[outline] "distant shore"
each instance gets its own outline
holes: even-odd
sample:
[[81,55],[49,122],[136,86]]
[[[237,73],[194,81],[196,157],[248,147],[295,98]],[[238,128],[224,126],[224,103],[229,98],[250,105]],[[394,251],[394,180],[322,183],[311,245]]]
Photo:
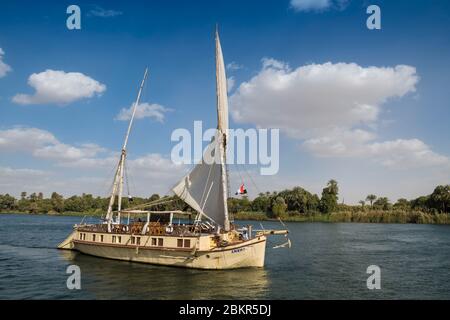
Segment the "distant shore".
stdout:
[[[282,221],[291,222],[320,222],[337,223],[341,222],[350,223],[396,223],[403,224],[407,223],[418,224],[437,224],[450,225],[450,214],[446,213],[439,213],[433,214],[416,211],[407,212],[399,210],[398,211],[368,210],[366,211],[358,211],[354,212],[350,211],[343,211],[326,214],[312,214],[300,215],[302,214],[287,215],[281,217]],[[257,220],[255,221],[279,220],[276,218],[270,218],[266,213],[241,212],[234,215],[235,220]]]
[[[287,214],[280,219],[285,222],[314,222],[337,223],[343,222],[348,223],[398,223],[403,224],[407,223],[418,224],[435,224],[450,225],[450,214],[442,213],[431,214],[418,211],[407,212],[403,211],[396,211],[368,210],[367,211],[349,212],[351,211],[341,212],[337,212],[329,214],[295,215],[291,215]],[[61,213],[53,212],[38,214],[40,213],[16,212],[4,212],[0,211],[0,214],[14,214],[37,215],[59,216],[100,217],[104,214],[102,211],[88,212],[67,212]],[[232,215],[235,220],[266,221],[278,221],[279,219],[262,212],[240,212]],[[184,217],[174,216],[177,218],[186,218]]]

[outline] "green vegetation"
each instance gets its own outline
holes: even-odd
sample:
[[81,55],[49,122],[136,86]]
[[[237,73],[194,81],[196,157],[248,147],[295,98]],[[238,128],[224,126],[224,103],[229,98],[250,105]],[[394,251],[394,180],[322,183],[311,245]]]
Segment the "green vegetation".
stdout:
[[[55,192],[52,193],[50,198],[44,198],[42,193],[37,194],[33,193],[28,196],[26,192],[22,192],[20,199],[16,199],[8,194],[4,195],[0,195],[0,212],[3,213],[7,212],[39,214],[70,215],[85,215],[100,216],[106,212],[109,204],[109,198],[94,197],[90,194],[83,194],[80,196],[72,196],[67,199]],[[171,201],[156,205],[151,208],[154,210],[178,210],[189,211],[190,209],[184,202],[174,196]],[[141,205],[147,203],[154,202],[160,199],[159,194],[154,194],[147,198],[135,197],[131,199],[126,198],[122,198],[122,207],[124,209]],[[117,203],[112,209],[117,211]]]
[[338,194],[338,190],[337,181],[333,180],[330,180],[327,185],[327,187],[323,189],[319,208],[322,213],[330,213],[336,211],[337,207]]
[[[230,198],[228,204],[229,211],[236,220],[267,220],[280,218],[286,221],[331,222],[359,222],[382,223],[415,223],[450,224],[450,185],[437,186],[432,194],[411,200],[402,198],[393,203],[387,198],[370,194],[357,205],[338,204],[338,197],[339,190],[337,181],[331,179],[323,190],[320,198],[300,187],[276,192],[261,193],[252,201],[245,196],[241,198]],[[94,197],[88,194],[66,198],[54,192],[50,198],[44,198],[42,193],[33,193],[29,195],[23,191],[19,200],[9,195],[0,195],[0,212],[39,213],[70,215],[91,215],[100,216],[107,210],[109,198]],[[169,202],[164,202],[153,207],[152,210],[178,210],[187,211],[191,210],[185,203],[176,197],[171,197]],[[122,208],[128,208],[155,201],[161,198],[158,194],[154,194],[148,198],[122,199]]]

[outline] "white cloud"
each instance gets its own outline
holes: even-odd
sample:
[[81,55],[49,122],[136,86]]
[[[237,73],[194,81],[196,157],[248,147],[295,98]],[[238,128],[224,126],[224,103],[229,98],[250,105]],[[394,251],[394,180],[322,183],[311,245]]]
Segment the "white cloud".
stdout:
[[237,123],[252,123],[259,127],[279,128],[294,139],[303,140],[302,146],[311,153],[320,157],[349,157],[370,159],[384,166],[405,168],[448,165],[449,159],[445,156],[433,152],[430,147],[418,139],[396,139],[389,141],[376,141],[377,133],[359,127],[377,128],[384,103],[389,99],[402,97],[408,93],[415,91],[419,78],[414,67],[403,65],[392,67],[362,67],[353,63],[330,63],[306,65],[293,70],[286,63],[272,59],[262,59],[263,66],[260,72],[247,82],[242,83],[230,98],[232,116]]
[[415,91],[415,86],[418,81],[415,68],[410,66],[400,65],[393,68],[369,67],[362,67],[353,63],[335,63],[314,64],[303,66],[292,71],[287,64],[273,59],[263,59],[263,69],[249,81],[242,83],[230,99],[232,116],[237,123],[252,123],[262,127],[273,127],[282,129],[291,136],[298,138],[307,137],[328,131],[332,128],[339,127],[351,127],[357,125],[371,123],[378,119],[381,104],[389,98],[396,97],[401,97],[407,93]]
[[89,158],[91,157],[77,158],[72,160],[66,161],[61,161],[56,164],[60,167],[70,168],[89,169],[101,170],[104,169],[110,169],[117,165],[118,160],[120,155],[114,156],[110,155],[103,157],[95,157]]
[[[136,110],[135,119],[152,118],[159,122],[163,122],[165,118],[165,113],[166,113],[172,110],[157,104],[142,103],[137,106]],[[115,119],[122,121],[127,121],[131,119],[133,108],[133,104],[128,108],[123,108],[120,112]]]
[[[13,169],[9,167],[0,167],[0,193],[9,193],[17,195],[22,191],[36,192],[40,191],[48,193],[54,191],[60,192],[66,195],[77,194],[88,192],[98,195],[106,195],[113,178],[113,170],[116,166],[119,158],[119,153],[112,152],[96,144],[87,143],[76,146],[61,142],[51,133],[45,130],[34,128],[17,127],[12,129],[0,130],[0,154],[13,153],[23,153],[30,156],[25,158],[30,158],[33,164],[39,164],[44,161],[53,165],[52,171],[45,171],[30,169]],[[133,195],[148,196],[154,192],[166,194],[169,190],[186,172],[186,166],[174,164],[169,157],[155,153],[132,158],[128,157],[127,166],[127,175],[131,181],[130,186]]]
[[358,157],[366,155],[368,150],[367,145],[375,139],[375,134],[361,129],[350,130],[340,129],[336,129],[331,131],[328,135],[321,136],[308,139],[303,142],[303,146],[309,151],[315,155],[321,157]]
[[59,143],[53,134],[47,131],[36,128],[17,127],[10,129],[4,130],[0,130],[0,152],[12,152],[19,151],[32,152],[37,149],[41,148],[45,146]]
[[297,11],[324,11],[328,9],[333,8],[340,10],[342,10],[346,8],[348,4],[349,0],[290,0],[290,4],[293,9]]
[[107,150],[95,144],[87,143],[78,147],[62,143],[51,133],[45,130],[35,128],[17,127],[5,130],[0,130],[0,152],[4,153],[21,152],[29,154],[37,158],[54,160],[58,162],[66,162],[75,161],[94,157]]
[[29,169],[25,168],[21,169],[16,169],[8,167],[0,167],[0,181],[4,182],[6,178],[17,178],[24,177],[37,176],[41,176],[45,174],[45,172],[41,170]]
[[[132,195],[148,196],[153,193],[168,194],[170,189],[186,172],[186,166],[174,164],[169,157],[156,153],[139,156],[134,158],[129,156],[126,165],[126,177]],[[78,173],[77,181],[78,185],[71,189],[78,193],[87,192],[92,192],[95,194],[108,194],[113,178],[113,170],[116,166],[119,159],[119,153],[105,157],[87,158],[83,158],[72,161],[58,163],[58,166]],[[90,183],[83,185],[82,181]],[[91,172],[91,175],[86,175]]]
[[84,98],[91,98],[96,95],[100,95],[106,90],[106,86],[91,78],[81,73],[75,72],[69,72],[50,70],[49,69],[40,73],[33,73],[28,80],[28,84],[35,89],[36,92],[32,95],[24,94],[18,94],[13,97],[13,102],[26,105],[31,104],[50,104],[65,105]]
[[22,191],[39,192],[48,181],[47,178],[49,174],[44,171],[32,169],[23,168],[0,167],[0,194],[9,194],[18,197]]
[[88,14],[89,16],[93,16],[105,18],[113,17],[118,16],[123,14],[123,12],[115,10],[109,9],[105,9],[101,7],[97,6],[94,9],[90,10]]
[[87,144],[77,147],[61,143],[56,144],[50,145],[37,149],[32,153],[36,157],[46,159],[53,159],[61,161],[71,161],[95,157],[99,153],[106,150],[94,144]]
[[[182,177],[186,172],[186,166],[182,165],[176,164],[169,158],[157,153],[152,153],[135,159],[131,159],[127,162],[131,171],[136,175],[141,175],[144,177],[148,177],[156,180],[160,179],[166,179],[170,178],[171,186],[176,184],[178,182],[177,179]],[[158,183],[158,181],[153,181],[150,183]]]
[[[25,191],[29,193],[34,192],[42,192],[48,196],[54,191],[62,194],[67,197],[75,194],[90,193],[96,196],[108,196],[111,188],[114,173],[111,167],[96,167],[95,171],[90,168],[77,167],[65,168],[54,168],[50,171],[45,171],[29,169],[13,169],[9,167],[0,167],[0,194],[8,193],[17,197],[20,196],[20,192]],[[130,195],[135,196],[143,196],[147,197],[154,193],[158,193],[161,195],[171,194],[169,189],[182,178],[186,172],[184,166],[177,166],[173,165],[170,159],[158,154],[151,154],[127,162],[128,170],[127,174],[130,191]],[[129,188],[125,185],[124,194],[126,194]]]
[[317,156],[322,157],[359,158],[367,158],[386,167],[406,169],[431,166],[446,166],[450,165],[450,159],[442,155],[433,152],[430,147],[418,139],[398,139],[389,141],[375,142],[376,135],[370,132],[358,129],[353,130],[335,130],[328,135],[309,139],[303,142],[303,147],[310,152]]
[[[186,166],[174,164],[169,157],[157,153],[140,156],[135,158],[129,157],[126,163],[126,180],[132,195],[148,196],[154,193],[164,194],[168,194],[171,187],[186,174]],[[85,158],[70,162],[65,162],[60,165],[68,170],[72,170],[79,173],[74,185],[67,194],[74,193],[90,192],[96,194],[107,195],[112,183],[114,170],[119,159],[119,154],[111,156],[92,158]],[[61,188],[65,188],[64,184]],[[96,173],[96,176],[91,175]],[[93,173],[90,175],[86,174]]]
[[271,58],[264,58],[261,60],[262,64],[262,68],[265,69],[271,68],[278,69],[284,69],[289,70],[289,66],[287,63]]
[[290,4],[295,10],[300,11],[308,11],[319,10],[323,10],[331,6],[331,0],[291,0]]
[[235,79],[232,75],[231,77],[227,78],[227,89],[228,93],[230,93],[234,87],[235,85]]
[[4,77],[9,72],[12,70],[10,66],[3,62],[4,51],[0,47],[0,78]]
[[233,61],[229,63],[226,66],[227,70],[234,71],[239,70],[243,68],[243,66]]
[[406,169],[418,167],[431,166],[450,165],[450,160],[445,156],[436,153],[431,150],[430,147],[420,140],[416,139],[397,139],[392,141],[376,142],[368,145],[370,155],[371,153],[380,162],[384,165],[389,167],[406,168]]

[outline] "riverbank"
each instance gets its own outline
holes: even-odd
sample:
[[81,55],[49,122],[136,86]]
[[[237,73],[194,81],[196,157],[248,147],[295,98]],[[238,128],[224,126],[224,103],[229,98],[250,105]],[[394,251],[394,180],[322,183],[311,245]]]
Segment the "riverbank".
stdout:
[[[320,222],[337,223],[341,222],[370,223],[398,223],[403,224],[407,223],[418,224],[450,224],[450,214],[444,213],[438,213],[434,214],[417,211],[408,212],[399,210],[386,211],[380,210],[352,211],[342,211],[329,214],[287,214],[281,217],[284,222]],[[240,212],[233,215],[233,219],[238,220],[263,221],[278,221],[278,218],[272,217],[265,213],[261,212]],[[33,214],[36,215],[61,216],[90,217],[95,217],[99,218],[105,213],[102,211],[93,211],[91,212],[66,212],[62,213],[52,212],[44,214]],[[33,215],[32,213],[24,212],[0,212],[0,214],[20,214]],[[186,216],[180,216],[174,215],[176,219],[186,218]]]
[[[304,215],[300,214],[286,215],[282,218],[283,221],[292,222],[328,222],[333,223],[344,222],[367,223],[398,223],[429,224],[450,224],[450,214],[442,213],[431,214],[418,211],[413,211],[409,212],[398,210],[398,211],[369,210],[365,211],[358,211],[354,212],[350,211],[342,211],[329,214],[320,214]],[[235,220],[250,220],[263,221],[278,220],[275,218],[270,218],[266,213],[250,212],[242,212],[234,215]]]

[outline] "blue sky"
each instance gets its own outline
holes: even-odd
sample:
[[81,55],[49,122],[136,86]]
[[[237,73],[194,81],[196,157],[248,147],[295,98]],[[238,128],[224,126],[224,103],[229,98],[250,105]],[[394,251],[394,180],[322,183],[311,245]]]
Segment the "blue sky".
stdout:
[[[432,6],[426,1],[378,1],[288,0],[283,1],[76,1],[2,2],[0,15],[0,193],[45,192],[57,191],[67,195],[84,192],[105,196],[111,183],[112,172],[127,124],[117,119],[123,108],[130,108],[146,65],[150,68],[150,75],[142,101],[150,113],[136,122],[129,145],[131,192],[137,194],[166,193],[186,171],[170,161],[172,131],[177,128],[192,129],[194,120],[203,120],[205,127],[214,127],[216,122],[215,95],[214,27],[219,24],[225,62],[237,66],[228,68],[227,74],[234,84],[230,91],[231,128],[281,127],[280,170],[276,176],[260,177],[254,167],[248,167],[257,185],[245,180],[250,194],[300,185],[318,194],[331,177],[339,181],[341,201],[355,203],[371,192],[395,200],[400,197],[410,198],[430,193],[435,185],[450,182],[449,118],[450,48],[450,2],[434,1]],[[82,30],[68,30],[66,9],[72,3],[81,7]],[[372,3],[381,7],[381,30],[368,30],[366,9]],[[51,81],[55,81],[70,92],[51,92]],[[232,188],[237,188],[240,179],[232,171]],[[47,89],[36,96],[32,83]],[[245,86],[253,86],[254,92],[244,91]],[[273,90],[282,83],[287,84],[280,90]]]

